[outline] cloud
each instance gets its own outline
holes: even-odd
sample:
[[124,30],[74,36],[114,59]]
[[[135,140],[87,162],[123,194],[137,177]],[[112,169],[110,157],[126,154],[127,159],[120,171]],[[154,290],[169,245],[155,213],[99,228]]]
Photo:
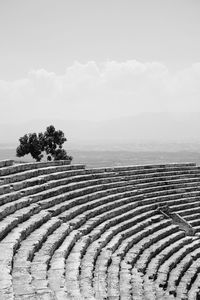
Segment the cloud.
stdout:
[[83,64],[76,62],[66,70],[65,74],[61,76],[43,69],[37,70],[32,70],[28,73],[26,78],[10,82],[2,80],[0,82],[0,116],[1,122],[18,121],[24,121],[37,118],[48,118],[98,120],[136,114],[141,112],[176,111],[200,111],[200,63],[195,64],[186,69],[180,70],[175,73],[170,73],[167,67],[163,64],[158,62],[144,63],[133,60],[123,62],[109,61],[99,64],[93,61]]

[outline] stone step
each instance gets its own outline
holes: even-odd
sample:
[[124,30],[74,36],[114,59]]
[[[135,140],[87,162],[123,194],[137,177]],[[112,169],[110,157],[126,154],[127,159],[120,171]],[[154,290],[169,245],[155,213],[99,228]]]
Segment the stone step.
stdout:
[[15,172],[10,174],[5,175],[1,175],[0,178],[0,185],[10,184],[21,181],[33,178],[38,176],[42,176],[46,174],[57,173],[63,172],[67,172],[66,176],[70,176],[72,174],[80,174],[79,172],[85,173],[84,165],[67,165],[63,164],[59,165],[51,164],[48,166],[44,163],[43,165],[39,165],[38,168],[33,168],[32,170],[31,166],[30,166],[23,171],[16,173]]
[[177,205],[176,203],[172,204],[170,208],[172,208],[170,209],[178,214],[179,214],[179,211],[183,211],[184,209],[186,210],[190,208],[192,209],[193,208],[199,207],[200,205],[199,199],[199,195],[193,196],[195,197],[188,198],[188,202],[187,199],[185,199]]
[[[19,199],[22,195],[26,196],[41,192],[47,189],[51,189],[56,187],[57,186],[61,185],[65,185],[68,183],[73,179],[67,179],[65,178],[63,179],[52,181],[47,182],[49,183],[44,183],[37,186],[33,186],[19,190],[21,191],[10,192],[1,196],[0,195],[0,200],[1,204],[2,204],[9,201],[13,201]],[[96,183],[99,184],[105,182],[112,182],[112,181],[116,182],[119,180],[124,178],[122,177],[112,177],[114,178],[97,179],[89,181],[84,181],[79,183],[69,184],[68,184],[69,190],[73,189],[78,188],[82,185],[83,186],[88,186]],[[171,187],[178,190],[178,188],[184,188],[184,187],[189,189],[189,186],[193,186],[197,188],[198,190],[198,185],[196,185],[193,181],[192,183],[185,184],[187,183],[177,184],[176,186],[170,185],[162,186],[163,190]],[[145,183],[144,185],[137,185],[136,188],[138,189],[144,187],[145,187]],[[130,180],[130,183],[134,184],[135,182]],[[160,185],[158,181],[157,186]],[[39,183],[41,183],[40,180]]]
[[[106,292],[105,279],[105,275],[107,271],[107,266],[109,263],[112,254],[117,248],[128,236],[132,236],[136,243],[138,239],[134,236],[138,234],[137,233],[139,228],[135,229],[137,228],[133,226],[130,228],[128,228],[122,231],[122,227],[119,233],[115,233],[112,238],[108,241],[107,245],[102,248],[102,252],[101,253],[98,257],[96,261],[95,267],[94,288],[97,292],[99,286],[102,292],[97,293],[95,297],[105,297]],[[88,288],[90,291],[91,287],[91,277],[89,282],[87,275],[89,270],[87,269],[87,273],[84,269],[84,264],[83,266],[83,274],[81,274],[83,291],[83,295],[86,295]],[[167,226],[170,222],[166,220],[156,223],[151,225],[151,228],[152,232],[159,229],[163,226]],[[142,228],[145,228],[143,227],[138,231],[141,233],[141,237],[143,236],[142,233]],[[91,271],[90,269],[90,275],[91,273],[92,269]],[[152,218],[151,221],[152,223]]]
[[[158,287],[162,278],[162,269],[164,265],[169,266],[168,278],[180,260],[193,250],[192,246],[198,238],[180,238],[185,234],[177,231],[178,227],[171,224],[171,219],[162,219],[156,208],[167,204],[173,212],[186,212],[187,219],[198,211],[200,195],[200,168],[193,164],[180,164],[135,166],[108,168],[84,169],[83,165],[74,166],[70,165],[42,165],[37,163],[30,167],[26,164],[3,167],[0,170],[0,235],[0,246],[3,252],[8,244],[9,248],[4,260],[0,253],[0,261],[3,267],[0,273],[0,296],[12,298],[15,292],[15,300],[28,299],[65,299],[72,296],[76,299],[95,297],[114,299],[167,299],[172,299],[173,295],[169,295],[165,289],[168,285]],[[135,247],[138,251],[132,260],[123,260],[124,256]],[[193,216],[188,220],[198,227],[197,217]],[[152,280],[150,265],[153,267],[156,281]],[[121,264],[124,268],[121,283],[118,277],[121,271]],[[99,282],[100,294],[95,287],[95,280]],[[136,267],[131,273],[129,268],[134,262]],[[181,250],[185,253],[178,256],[174,254]],[[191,288],[196,275],[194,275],[187,293]],[[13,283],[11,273],[15,274]],[[98,280],[94,275],[98,271]],[[138,288],[135,284],[138,278]],[[17,259],[22,265],[18,266]],[[41,234],[37,237],[37,230]],[[124,277],[128,275],[128,282]],[[43,233],[42,228],[47,228]]]
[[[97,228],[93,229],[94,234],[90,233],[87,237],[92,241],[94,238],[95,236],[95,239],[99,237],[100,236],[102,232],[106,232],[104,231],[109,229],[108,228],[112,225],[117,224],[118,224],[117,219],[115,220],[112,221],[114,222],[110,222],[110,220],[108,220],[99,226],[99,231]],[[136,218],[135,220],[131,221],[125,221],[124,224],[125,227],[131,222],[132,225],[134,221],[135,223],[136,221]],[[107,234],[109,239],[112,235],[113,234],[112,231],[106,234],[106,236]],[[92,224],[89,224],[90,227],[93,228]],[[85,234],[87,234],[86,230],[84,233]],[[116,228],[116,230],[119,230],[119,228]],[[92,235],[94,235],[94,236],[92,239]],[[137,218],[138,221],[140,219],[138,218]],[[82,235],[82,231],[81,229],[81,233]],[[89,226],[88,229],[90,230]],[[140,218],[142,218],[141,216]],[[106,225],[107,223],[107,227]],[[116,226],[118,225],[114,225]],[[108,226],[109,224],[109,227]]]
[[[142,238],[140,237],[140,233],[139,231],[137,235],[135,235],[136,242],[130,241],[126,248],[126,252],[124,255],[121,251],[121,249],[118,250],[117,255],[120,256],[121,256],[121,258],[132,266],[136,266],[135,265],[140,256],[143,252],[144,251],[150,247],[153,240],[151,240],[151,236],[149,236],[148,232],[149,228],[147,228],[144,232]],[[178,231],[178,230],[177,226],[172,226],[172,230],[171,233],[173,236],[173,233]],[[155,234],[155,238],[159,238],[156,233]],[[163,230],[159,233],[163,234]],[[171,231],[171,226],[170,229]]]
[[[53,278],[54,276],[54,268],[56,268],[55,258],[56,254],[56,252],[54,256],[53,260],[52,258],[53,264],[51,263],[53,266],[53,271],[49,270],[50,276],[50,284],[54,290],[54,292],[56,288],[56,293],[58,293],[58,285],[60,286],[61,284],[57,283],[57,286],[55,283]],[[55,271],[60,274],[60,280],[56,280],[59,282],[62,282],[62,278],[63,270],[59,270],[61,269]],[[89,223],[89,228],[88,226],[87,230],[91,231],[95,224]],[[118,220],[115,220],[116,221],[111,223],[113,224],[118,224]],[[104,231],[109,227],[106,227],[104,224]],[[83,230],[81,228],[80,234],[83,234]],[[70,227],[74,225],[71,222],[70,221]],[[84,233],[85,234],[87,234],[89,232],[85,230]],[[110,220],[106,222],[109,224],[107,225],[112,225],[108,223],[111,221]],[[103,227],[101,226],[100,228],[102,233],[102,231]],[[58,257],[58,265],[59,263],[60,257]],[[96,230],[96,231],[99,237],[99,235],[98,230]],[[91,235],[90,234],[89,239],[91,239]],[[58,253],[60,249],[59,249],[56,251]],[[142,217],[141,215],[140,220]],[[138,220],[140,219],[138,218],[137,218]],[[69,245],[66,246],[69,247]],[[147,217],[147,214],[146,215]],[[94,231],[95,233],[95,230]]]
[[[144,274],[149,263],[153,257],[154,257],[164,249],[168,246],[176,241],[181,238],[185,236],[185,232],[178,231],[178,226],[172,225],[168,228],[160,230],[160,232],[156,232],[147,238],[146,239],[142,244],[144,248],[141,250],[144,252],[141,253],[134,266],[138,269],[138,271]],[[131,248],[130,251],[132,250]]]
[[142,278],[142,274],[141,273],[141,277],[143,281],[143,295],[144,299],[149,299],[153,300],[158,299],[173,300],[175,299],[173,295],[170,295],[160,288],[156,286],[153,280],[149,279],[148,275],[146,273]]
[[195,228],[200,226],[200,219],[195,219],[197,220],[192,220],[188,222],[189,224]]
[[[45,189],[46,183],[50,185],[56,184],[56,180],[59,183],[62,178],[61,184],[67,184],[80,181],[111,177],[117,181],[115,173],[97,173],[75,176],[71,175],[70,177],[64,175],[70,171],[65,171],[67,172],[62,172],[49,174],[28,179],[11,184],[8,184],[0,186],[0,195],[7,194],[15,192],[21,190],[21,193],[27,193],[26,191],[30,186],[30,188],[36,185],[39,185]],[[176,186],[183,187],[189,184],[194,184],[200,182],[200,178],[191,178],[175,180],[166,181],[166,177],[164,182],[160,181],[161,178],[153,178],[155,177],[147,179],[143,178],[141,179],[137,179],[132,183],[135,185],[139,185],[137,188],[142,188],[154,186],[154,181],[158,185],[162,185],[165,189],[164,185],[170,185],[175,184],[174,189]],[[121,176],[117,175],[123,180],[134,180],[134,175],[126,176]],[[55,180],[55,184],[54,181],[52,181]]]
[[[144,275],[143,278],[143,294],[145,299],[153,300],[157,299],[156,294],[156,289],[154,284],[151,280],[150,281],[148,277]],[[169,300],[173,298],[168,298]]]
[[150,203],[156,205],[157,203],[157,207],[165,205],[171,206],[174,205],[173,209],[175,209],[175,205],[182,204],[187,204],[187,199],[189,199],[188,202],[191,201],[191,203],[196,201],[199,199],[199,191],[193,191],[185,192],[185,190],[184,189],[182,193],[179,189],[179,191],[169,190],[166,194],[166,192],[157,192],[139,195],[137,196],[136,194],[135,199],[136,201],[142,201],[143,206],[145,204],[149,205]]
[[[118,194],[121,192],[129,192],[135,202],[141,203],[141,205],[146,205],[153,204],[155,209],[157,205],[165,204],[166,202],[170,205],[174,205],[174,209],[179,210],[181,209],[181,206],[175,208],[175,205],[182,204],[187,206],[187,203],[197,202],[197,199],[200,195],[200,191],[196,191],[190,192],[190,188],[188,193],[184,192],[186,191],[184,188],[183,193],[174,193],[174,190],[168,190],[169,195],[166,195],[167,192],[152,192],[145,194],[141,193],[140,195],[131,185],[127,185],[123,183],[120,183],[121,187],[115,187],[120,185],[114,185],[113,189],[113,184],[110,185],[100,186],[91,187],[82,189],[79,191],[64,193],[55,197],[54,196],[37,202],[38,195],[40,196],[41,194],[36,195],[32,197],[32,201],[37,203],[44,208],[51,208],[50,211],[55,215],[72,207],[76,205],[80,205],[94,200],[99,199],[99,205],[105,203],[105,198],[101,200],[99,198],[113,194]],[[104,191],[102,188],[104,187],[109,188]],[[126,194],[123,196],[126,197]],[[109,199],[112,201],[112,198]]]
[[[12,192],[21,190],[38,185],[49,183],[49,184],[54,181],[65,180],[67,180],[65,184],[69,184],[69,183],[95,179],[114,177],[116,173],[100,173],[88,174],[84,171],[86,170],[78,169],[73,170],[75,171],[66,171],[58,172],[47,174],[35,176],[31,178],[19,181],[13,182],[15,183],[2,185],[0,187],[0,194],[10,193]],[[41,169],[36,170],[41,172]],[[81,173],[78,176],[77,173]],[[197,177],[196,180],[198,179]]]
[[[36,252],[34,259],[33,258],[34,264],[35,265],[36,264],[40,264],[39,270],[39,273],[37,268],[33,269],[33,273],[36,277],[36,279],[35,280],[33,276],[32,284],[37,292],[38,293],[42,290],[40,289],[46,290],[48,285],[48,281],[46,279],[46,275],[48,264],[51,258],[52,254],[55,250],[55,246],[56,248],[62,241],[61,241],[59,236],[59,232],[57,233],[56,231],[60,231],[60,227],[59,229],[54,232],[42,246],[42,247],[37,254]],[[65,235],[64,237],[72,230],[72,226],[68,224],[67,225],[67,234],[66,231],[66,225],[65,228],[65,232],[61,232],[62,236],[61,237],[63,241],[63,233]],[[39,279],[40,275],[42,277],[40,281]],[[41,266],[42,270],[40,270]],[[80,223],[79,226],[81,225]]]
[[[93,209],[97,207],[100,212],[102,212],[106,210],[110,210],[110,211],[115,213],[115,208],[117,209],[118,206],[122,206],[123,205],[125,209],[127,204],[128,204],[130,209],[136,207],[144,205],[146,206],[148,202],[146,200],[143,204],[143,200],[139,202],[135,201],[134,197],[128,197],[135,193],[128,192],[122,193],[121,193],[110,196],[105,197],[95,200],[86,202],[86,204],[83,203],[82,205],[79,204],[81,199],[79,200],[77,197],[78,203],[76,203],[80,205],[74,205],[73,200],[71,202],[70,199],[67,203],[63,202],[61,205],[57,205],[53,207],[49,210],[54,214],[52,215],[56,215],[59,213],[55,211],[58,210],[59,212],[64,210],[64,209],[60,209],[63,205],[65,209],[65,211],[59,216],[66,221],[72,213],[74,216],[87,210],[88,213],[87,213],[90,218],[93,214]],[[172,204],[180,202],[181,205],[185,199],[180,199],[182,200],[177,200],[176,202],[172,200],[172,202],[169,201],[169,204],[173,203]],[[156,207],[153,203],[151,208],[155,208]],[[185,201],[189,200],[188,199],[187,197]],[[94,212],[96,215],[95,211]]]
[[0,223],[0,240],[1,240],[6,237],[9,232],[15,227],[21,223],[28,219],[33,215],[38,213],[41,210],[39,206],[35,204],[33,204],[28,207],[21,209],[18,210],[10,216],[7,217],[3,219]]
[[118,210],[119,206],[122,209],[121,212],[126,211],[127,204],[128,206],[134,208],[138,206],[133,197],[132,197],[135,193],[131,186],[126,187],[121,187],[120,189],[116,188],[96,193],[92,193],[86,196],[81,197],[77,197],[75,200],[73,199],[64,202],[60,204],[56,205],[50,209],[50,210],[54,216],[61,212],[62,213],[58,216],[65,221],[69,219],[70,214],[76,215],[85,211],[87,211],[86,214],[87,218],[91,218],[98,214],[105,212],[107,213],[107,217],[112,217],[110,216],[118,215]]
[[194,208],[193,210],[192,208],[190,213],[191,213],[190,215],[188,211],[188,215],[184,216],[184,220],[186,220],[188,222],[192,220],[196,220],[196,219],[200,218],[200,207],[195,208],[197,209]]
[[183,258],[185,256],[192,251],[200,247],[200,239],[198,239],[187,245],[186,245],[179,250],[179,251],[175,253],[166,260],[160,267],[157,273],[158,276],[156,280],[159,286],[162,287],[162,288],[167,286],[167,283],[168,277],[173,268],[177,267],[176,266]]
[[37,169],[44,167],[46,168],[47,167],[52,166],[69,165],[70,167],[69,161],[65,160],[60,161],[44,162],[38,162],[20,163],[16,163],[12,165],[5,167],[0,168],[0,176],[5,176],[7,175],[16,173],[26,171],[26,170]]
[[191,237],[186,236],[186,237],[180,239],[172,244],[168,246],[154,257],[150,262],[147,268],[146,273],[148,276],[150,280],[156,280],[158,270],[162,264],[164,264],[166,260],[170,258],[173,254],[177,252],[183,247],[186,245],[189,245],[194,239]]
[[[73,188],[68,189],[70,188],[67,186],[63,186],[44,191],[31,196],[32,201],[35,202],[39,202],[42,207],[47,208],[53,205],[61,203],[64,200],[70,199],[74,199],[81,196],[86,196],[92,193],[96,193],[98,196],[98,192],[105,191],[109,191],[113,189],[119,189],[119,191],[121,187],[123,187],[128,190],[133,188],[133,187],[130,183],[130,182],[123,181],[121,182],[113,182],[105,184],[93,185],[86,185],[86,187],[82,187],[78,189],[74,190]],[[45,201],[43,200],[48,199]]]
[[200,295],[199,291],[200,285],[200,273],[198,273],[196,278],[193,283],[190,290],[188,292],[188,300],[198,300]]
[[[192,177],[190,176],[199,177],[199,167],[191,167],[189,168],[181,168],[165,169],[161,169],[157,168],[149,170],[136,170],[138,171],[131,170],[125,171],[127,170],[121,171],[115,171],[116,176],[117,175],[126,176],[134,175],[135,177],[136,178],[140,178],[142,175],[144,178],[155,177],[160,177],[162,178],[171,176],[172,177],[178,176],[177,177],[177,178],[181,178],[183,176]],[[91,172],[94,172],[94,170],[85,169]],[[98,172],[101,170],[97,170]]]
[[0,168],[11,166],[13,165],[14,161],[12,160],[0,160]]
[[12,214],[18,210],[26,207],[30,205],[31,203],[30,199],[28,197],[26,198],[22,198],[13,202],[5,204],[1,206],[0,207],[0,221],[2,221],[7,216]]
[[[123,284],[130,288],[130,281],[131,275],[130,270],[125,272],[126,277],[123,270],[121,273],[122,267],[119,265],[123,265],[123,261],[120,260],[126,256],[127,251],[132,247],[134,243],[134,239],[132,237],[123,241],[123,242],[116,252],[111,257],[112,261],[108,269],[108,295],[115,294],[121,294],[121,286],[122,288],[122,295],[127,294],[123,288]],[[142,244],[142,240],[139,242],[142,248],[141,248],[139,260],[136,262],[136,266],[139,271],[141,271],[142,265],[148,254],[149,260],[151,259],[154,254],[164,248],[171,243],[184,236],[184,233],[178,232],[173,233],[174,226],[170,226],[165,229],[159,230],[151,234],[144,239],[144,243]],[[128,262],[125,257],[124,260],[125,262],[131,264],[131,262]],[[122,281],[120,284],[121,278],[122,276]],[[149,263],[145,261],[145,264]],[[113,282],[116,284],[113,286]],[[153,245],[150,244],[153,243]],[[164,231],[164,236],[163,234]],[[149,237],[149,242],[148,240]]]
[[13,260],[12,279],[14,295],[23,297],[28,295],[35,296],[34,286],[32,283],[32,277],[30,271],[31,262],[33,258],[35,252],[40,248],[42,244],[53,231],[61,225],[61,221],[56,218],[52,218],[44,224],[43,224],[26,238],[26,240],[22,241],[19,248],[16,253]]
[[[61,226],[56,229],[52,234],[47,237],[47,239],[42,245],[38,252],[36,252],[31,263],[31,271],[32,281],[31,283],[35,292],[39,294],[40,289],[47,290],[49,286],[48,273],[52,257],[57,249],[61,245],[64,240],[72,231],[72,229],[69,224],[65,223],[62,223]],[[57,281],[56,280],[55,276],[52,277],[53,281]],[[60,265],[58,264],[56,267],[59,269]]]
[[[77,183],[70,185],[58,187],[54,187],[49,190],[45,190],[41,192],[34,195],[33,196],[34,198],[38,197],[38,200],[48,198],[54,196],[54,195],[71,191],[81,190],[81,191],[88,187],[89,192],[101,190],[105,188],[105,189],[110,188],[132,185],[134,186],[134,181],[114,181],[114,182],[107,180],[103,181],[105,182],[100,184],[98,180],[93,180],[95,181],[84,182],[77,184],[79,183]],[[197,190],[195,191],[200,191],[200,188],[197,186],[192,184],[182,188],[177,189],[173,188],[170,192],[171,193],[178,193],[186,191],[191,192]],[[162,190],[164,186],[156,186],[150,188],[144,189],[140,192],[138,189],[138,193],[146,194],[144,193],[153,191],[152,192],[156,190],[158,191],[157,196],[159,196],[165,193],[166,192]]]
[[196,226],[194,227],[195,231],[195,235],[199,237],[200,237],[200,226]]
[[59,216],[62,220],[67,221],[71,223],[70,219],[77,216],[79,217],[83,216],[84,220],[88,220],[86,225],[82,225],[81,229],[82,233],[89,229],[88,228],[88,224],[94,226],[98,225],[100,223],[109,219],[111,223],[113,217],[114,218],[115,218],[119,216],[119,220],[123,220],[131,216],[135,216],[136,217],[143,213],[143,212],[147,212],[146,207],[138,207],[132,203],[128,203],[124,204],[123,201],[121,204],[120,202],[118,207],[115,207],[117,203],[112,203],[113,207],[113,209],[111,209],[111,205],[107,204],[98,206],[97,207],[93,207],[89,205],[81,206],[81,210],[77,210],[77,207],[68,210],[60,215]]
[[77,229],[70,232],[70,233],[64,240],[60,247],[56,250],[51,259],[50,263],[50,267],[48,271],[48,281],[50,289],[52,290],[57,298],[58,299],[64,299],[66,298],[65,279],[65,272],[68,272],[65,268],[65,261],[68,256],[69,255],[72,248],[80,236],[80,234]]
[[[12,226],[7,234],[0,244],[1,251],[0,252],[1,269],[0,276],[0,283],[3,279],[5,284],[2,286],[0,286],[0,292],[5,298],[7,293],[7,289],[11,292],[9,292],[11,299],[13,296],[13,285],[11,273],[12,273],[13,259],[15,254],[21,243],[29,234],[35,230],[40,226],[51,218],[51,214],[47,212],[40,212],[36,215],[31,216],[28,214],[24,217],[22,213],[19,209],[17,217],[16,218],[18,225]],[[9,221],[9,217],[4,220],[8,223]],[[19,222],[23,222],[20,225]],[[11,251],[7,251],[8,248]],[[5,252],[7,254],[5,257]],[[12,286],[12,290],[10,289]]]
[[[50,181],[46,183],[42,184],[37,184],[39,185],[29,187],[15,192],[13,192],[6,194],[0,196],[0,204],[2,204],[7,203],[7,202],[16,200],[23,196],[35,195],[41,192],[45,193],[46,191],[52,193],[61,187],[62,188],[64,188],[63,192],[69,191],[82,188],[83,187],[90,187],[94,185],[102,185],[111,183],[120,182],[122,178],[118,178],[112,179],[108,177],[109,178],[99,179],[95,179],[91,180],[72,183],[69,184],[69,180],[66,178],[58,180]],[[121,181],[125,183],[127,181]],[[122,184],[124,183],[118,183],[120,184],[118,185]]]
[[[131,299],[130,288],[125,282],[123,282],[124,286],[120,286],[119,281],[119,277],[121,266],[120,267],[121,258],[118,256],[112,256],[111,260],[112,260],[111,264],[112,265],[108,266],[107,280],[107,292],[108,298],[115,297],[117,298],[115,299],[124,298]],[[125,278],[128,278],[128,274],[127,277]]]
[[185,163],[179,163],[161,164],[155,164],[139,165],[135,165],[129,166],[131,165],[125,166],[112,167],[100,168],[95,168],[98,169],[102,169],[106,171],[115,171],[132,170],[143,170],[147,169],[149,170],[157,168],[161,169],[172,168],[178,167],[179,168],[196,167],[196,163],[187,162]]
[[90,243],[90,238],[87,236],[82,236],[77,242],[72,249],[66,261],[66,268],[67,272],[65,274],[65,279],[66,293],[67,297],[78,299],[81,299],[81,292],[79,286],[79,275],[82,257]]
[[191,208],[179,211],[179,215],[185,219],[188,220],[186,219],[191,217],[189,216],[192,216],[194,214],[198,214],[200,211],[199,207],[193,207],[195,208]]
[[[173,242],[173,243],[182,238],[185,236],[184,232],[178,230],[178,231],[174,233],[169,236],[167,236],[159,241],[155,243],[151,246],[147,248],[148,253],[151,260],[155,256],[160,252],[163,250]],[[129,250],[133,247],[134,241],[130,238],[129,237],[117,251],[115,255],[120,256],[122,260],[127,260],[126,254],[127,254]],[[144,249],[142,249],[143,252],[147,251]],[[139,253],[143,253],[141,252],[139,251]]]
[[190,290],[193,280],[194,282],[197,276],[200,271],[200,253],[199,255],[200,249],[197,249],[196,253],[193,254],[193,261],[189,267],[185,272],[180,281],[177,287],[176,294],[178,298],[182,298],[183,299],[184,297],[188,299],[188,291]]
[[144,299],[143,294],[143,279],[141,275],[136,268],[133,268],[131,271],[131,279],[132,295],[133,299],[142,300]]
[[43,199],[51,197],[55,195],[60,194],[71,191],[78,190],[88,187],[91,190],[104,188],[109,187],[110,183],[110,187],[123,186],[130,184],[129,182],[125,181],[113,181],[109,179],[104,179],[106,180],[94,180],[71,184],[66,185],[64,180],[60,181],[52,182],[45,184],[31,187],[15,192],[7,194],[1,195],[0,198],[0,204],[2,205],[9,202],[17,200],[22,197],[26,197],[28,196],[36,198]]
[[[28,197],[24,197],[20,199],[12,202],[1,206],[0,209],[0,219],[4,218],[7,215],[12,213],[18,209],[25,207],[35,202],[30,198]],[[120,197],[123,197],[123,195],[128,195],[128,192],[127,192]],[[50,199],[48,200],[47,198],[47,202],[51,200]],[[126,188],[122,188],[123,191]],[[77,203],[79,200],[80,199],[77,199]],[[55,208],[55,212],[56,210],[58,208]],[[57,215],[59,213],[58,211]],[[62,198],[61,201],[63,200]],[[85,202],[87,201],[86,199]],[[67,210],[67,207],[66,208]]]
[[[31,204],[32,203],[28,200],[30,199],[26,199],[26,201],[24,201],[26,205],[27,206]],[[19,206],[21,204],[18,200],[19,204],[18,202]],[[84,208],[87,209],[87,206]],[[37,208],[38,210],[38,206],[36,206]],[[101,212],[102,212],[101,208],[100,211]],[[120,203],[123,204],[123,203],[124,202]],[[106,208],[105,206],[105,208],[104,211]],[[126,200],[126,202],[127,202],[127,201]],[[33,205],[34,207],[34,204]],[[130,209],[130,206],[129,207]],[[18,208],[19,208],[19,207],[18,206]]]
[[[175,297],[177,292],[177,287],[182,279],[182,278],[189,269],[193,262],[200,258],[200,249],[196,249],[185,256],[175,268],[171,271],[169,276],[167,290],[169,294],[173,294]],[[189,285],[190,283],[188,280],[187,284]]]
[[[84,166],[82,165],[69,165],[71,166],[66,165],[67,166],[63,165],[59,166],[49,167],[26,171],[16,174],[8,176],[1,177],[0,180],[0,184],[11,184],[10,189],[11,189],[15,187],[10,183],[26,180],[30,178],[34,181],[33,177],[40,176],[43,180],[43,174],[52,175],[50,174],[51,172],[62,173],[57,171],[62,170],[63,170],[67,177],[69,177],[71,172],[71,175],[76,175],[93,174],[93,175],[102,173],[103,169],[97,169],[95,173],[94,171],[96,170],[83,170]],[[162,181],[168,179],[164,177],[174,176],[176,176],[175,175],[180,177],[184,174],[186,176],[191,176],[191,170],[187,171],[181,170],[177,172],[172,172],[170,171],[162,173],[158,172],[152,173],[145,175],[145,173],[140,171],[141,174],[136,175],[133,171],[126,171],[118,173],[119,172],[114,172],[116,177],[117,176],[126,176],[127,180],[130,176],[134,176],[134,179],[142,179],[141,177],[151,178],[153,177],[161,177]],[[194,176],[199,176],[197,172],[199,172],[198,168],[194,169]],[[6,188],[8,191],[9,187],[7,186]],[[62,176],[60,175],[59,174],[55,176]],[[159,181],[155,178],[154,180],[155,180]],[[108,171],[107,174],[109,175]]]

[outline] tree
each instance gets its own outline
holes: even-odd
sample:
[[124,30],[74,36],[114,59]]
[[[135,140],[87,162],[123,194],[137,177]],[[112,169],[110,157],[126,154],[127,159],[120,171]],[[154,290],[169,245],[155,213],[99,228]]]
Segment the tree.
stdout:
[[35,161],[40,161],[42,158],[43,157],[41,144],[39,135],[38,135],[35,133],[34,133],[25,134],[25,135],[19,139],[20,143],[16,150],[16,155],[19,157],[23,156],[30,153],[33,158],[37,160]]
[[54,158],[54,160],[67,160],[67,159],[71,161],[72,160],[72,156],[68,156],[65,150],[63,149],[58,149],[56,150],[55,151],[53,156]]
[[39,134],[33,133],[25,134],[24,136],[19,138],[20,145],[17,147],[16,152],[16,156],[19,157],[29,154],[37,161],[39,161],[44,157],[44,153],[46,154],[47,158],[47,160],[51,161],[52,159],[57,160],[72,160],[72,157],[67,155],[67,152],[63,149],[62,149],[64,142],[68,140],[65,138],[64,133],[60,130],[56,130],[54,126],[52,125],[51,125],[46,128],[46,131],[43,133],[37,133]]

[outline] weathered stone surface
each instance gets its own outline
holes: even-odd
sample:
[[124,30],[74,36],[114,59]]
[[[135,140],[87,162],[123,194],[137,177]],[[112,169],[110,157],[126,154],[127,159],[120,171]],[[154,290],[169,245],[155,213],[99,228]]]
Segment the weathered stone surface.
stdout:
[[199,275],[200,270],[199,253],[200,240],[198,234],[193,238],[187,238],[179,226],[173,226],[170,219],[164,219],[157,210],[158,205],[168,205],[173,213],[177,213],[194,227],[195,232],[200,231],[200,207],[199,203],[200,195],[200,170],[194,163],[138,166],[127,166],[111,168],[103,168],[85,169],[83,165],[70,165],[66,162],[33,163],[15,164],[11,161],[0,162],[0,300],[59,300],[70,299],[77,300],[94,299],[125,300],[133,299],[142,300],[171,300],[178,295],[178,299],[195,299],[199,289]]

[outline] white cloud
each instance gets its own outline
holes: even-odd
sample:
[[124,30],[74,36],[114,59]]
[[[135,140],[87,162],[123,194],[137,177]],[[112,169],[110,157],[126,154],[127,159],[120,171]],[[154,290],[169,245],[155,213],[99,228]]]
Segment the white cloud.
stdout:
[[24,121],[35,118],[87,119],[105,119],[149,111],[153,112],[160,111],[200,111],[200,63],[193,64],[190,68],[178,71],[174,74],[170,73],[165,65],[157,62],[147,63],[142,63],[134,60],[123,62],[110,61],[99,64],[92,61],[85,64],[75,62],[71,67],[67,68],[65,74],[61,76],[43,69],[30,71],[26,78],[10,82],[0,80],[0,118],[1,122],[18,121]]

